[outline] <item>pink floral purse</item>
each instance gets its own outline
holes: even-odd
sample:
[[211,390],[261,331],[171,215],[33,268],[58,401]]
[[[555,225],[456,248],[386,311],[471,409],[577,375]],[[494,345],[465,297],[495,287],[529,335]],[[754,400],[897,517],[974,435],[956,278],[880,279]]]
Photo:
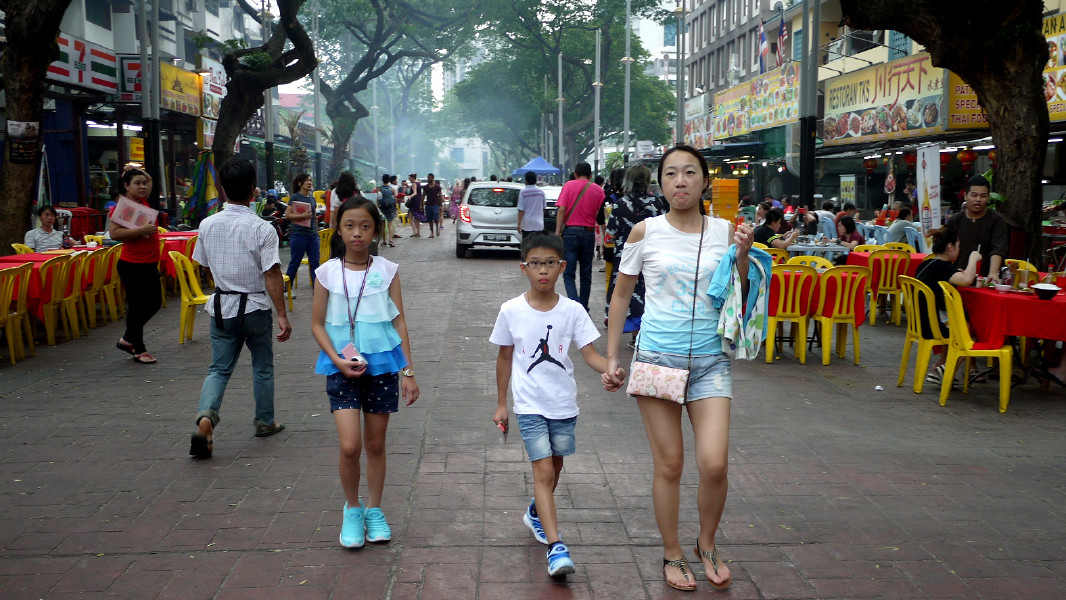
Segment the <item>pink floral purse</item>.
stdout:
[[[695,310],[696,306],[700,259],[702,251],[702,242],[706,224],[706,217],[703,217],[698,251],[693,289],[693,302],[690,326],[690,346],[688,360],[688,368],[682,369],[634,360],[630,377],[626,391],[628,395],[651,397],[669,400],[683,405],[686,400],[692,357],[691,352],[693,343]],[[639,333],[633,357],[639,355]]]

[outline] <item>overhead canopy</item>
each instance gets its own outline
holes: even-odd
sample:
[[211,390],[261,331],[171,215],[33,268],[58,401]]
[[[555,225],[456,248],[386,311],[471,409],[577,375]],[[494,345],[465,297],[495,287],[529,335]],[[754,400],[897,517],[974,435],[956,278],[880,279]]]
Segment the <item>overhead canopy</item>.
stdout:
[[561,171],[549,163],[541,157],[537,155],[525,165],[513,171],[512,176],[517,177],[521,176],[531,171],[539,175],[558,175]]

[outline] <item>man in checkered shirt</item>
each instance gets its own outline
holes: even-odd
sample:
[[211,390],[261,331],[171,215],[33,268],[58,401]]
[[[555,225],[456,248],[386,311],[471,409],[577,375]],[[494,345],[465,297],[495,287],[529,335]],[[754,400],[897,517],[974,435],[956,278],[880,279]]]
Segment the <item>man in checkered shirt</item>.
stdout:
[[197,431],[192,437],[190,454],[198,458],[209,458],[213,450],[213,430],[220,420],[219,411],[227,384],[237,362],[242,346],[246,345],[251,353],[255,407],[255,436],[265,437],[281,431],[285,426],[274,420],[274,379],[271,304],[276,311],[280,332],[275,336],[280,343],[288,339],[292,330],[288,320],[283,295],[283,282],[278,251],[279,240],[275,229],[249,207],[254,195],[256,175],[253,165],[246,159],[231,159],[218,171],[221,184],[229,200],[225,210],[209,217],[201,223],[199,237],[191,258],[210,270],[216,285],[215,291],[205,307],[211,318],[212,361],[202,388],[196,420]]

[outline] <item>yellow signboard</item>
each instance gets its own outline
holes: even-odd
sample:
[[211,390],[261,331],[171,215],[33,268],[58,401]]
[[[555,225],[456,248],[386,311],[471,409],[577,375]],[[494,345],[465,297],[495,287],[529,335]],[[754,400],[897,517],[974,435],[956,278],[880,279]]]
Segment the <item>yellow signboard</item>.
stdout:
[[922,53],[874,66],[827,80],[825,97],[824,145],[835,145],[931,135],[943,131],[943,109],[945,70],[933,67],[928,53]]
[[988,127],[987,115],[978,101],[976,92],[957,75],[949,72],[947,116],[947,129],[983,129]]
[[142,163],[145,161],[144,150],[144,139],[139,137],[131,137],[129,140],[129,160],[133,162],[138,162]]
[[161,89],[160,100],[160,108],[199,117],[201,113],[201,91],[200,77],[197,73],[189,72],[164,62],[160,64],[160,85]]
[[852,174],[848,175],[840,175],[840,197],[842,203],[855,203],[857,199],[856,192],[856,175]]
[[749,108],[751,87],[748,82],[728,89],[726,91],[715,94],[714,118],[712,134],[714,140],[720,140],[731,137],[743,135],[750,132]]
[[756,77],[751,80],[751,92],[750,127],[752,131],[767,129],[798,121],[799,78],[800,79],[798,63],[792,62],[785,66]]

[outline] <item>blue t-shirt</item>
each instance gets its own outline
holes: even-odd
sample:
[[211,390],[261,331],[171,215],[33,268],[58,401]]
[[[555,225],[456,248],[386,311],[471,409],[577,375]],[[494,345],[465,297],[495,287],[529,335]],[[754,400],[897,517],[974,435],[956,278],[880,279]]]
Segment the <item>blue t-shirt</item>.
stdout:
[[298,193],[293,193],[290,198],[290,207],[293,202],[303,202],[310,205],[310,226],[299,225],[295,222],[290,222],[290,234],[317,235],[318,225],[316,211],[317,204],[314,198],[311,198]]

